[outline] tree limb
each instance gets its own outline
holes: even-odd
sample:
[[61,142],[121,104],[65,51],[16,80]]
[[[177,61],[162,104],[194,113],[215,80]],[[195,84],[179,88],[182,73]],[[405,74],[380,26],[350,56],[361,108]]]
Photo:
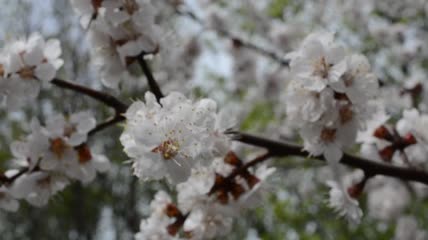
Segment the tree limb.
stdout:
[[128,107],[128,106],[110,94],[99,91],[80,85],[66,81],[56,78],[51,81],[51,83],[61,88],[72,90],[81,93],[99,101],[112,108],[115,109],[116,113],[120,114],[125,113]]
[[[340,162],[345,165],[363,170],[366,174],[374,176],[376,175],[380,175],[397,178],[406,181],[413,181],[423,183],[428,185],[428,174],[427,172],[415,169],[399,167],[380,163],[360,157],[355,156],[345,153]],[[277,141],[245,133],[234,131],[228,131],[227,133],[232,135],[233,140],[255,146],[264,148],[269,151],[270,156],[274,157],[295,156],[307,157],[311,155],[300,146],[281,141]],[[322,156],[311,156],[311,158],[323,161],[327,160]]]

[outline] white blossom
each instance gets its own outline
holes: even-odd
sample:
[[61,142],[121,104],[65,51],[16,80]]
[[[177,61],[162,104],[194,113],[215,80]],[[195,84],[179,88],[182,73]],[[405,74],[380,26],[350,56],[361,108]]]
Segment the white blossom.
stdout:
[[[184,181],[190,175],[190,169],[199,165],[206,165],[210,158],[205,159],[204,156],[211,156],[214,154],[222,153],[223,149],[222,144],[218,144],[218,139],[228,142],[223,133],[216,129],[216,103],[209,99],[202,99],[197,102],[193,102],[185,98],[182,94],[174,92],[163,98],[157,103],[155,96],[148,91],[145,96],[145,103],[138,101],[133,104],[128,110],[126,114],[127,122],[126,128],[121,137],[121,141],[128,156],[132,158],[133,164],[134,174],[143,179],[161,179],[165,177],[172,183],[176,183]],[[219,145],[221,149],[214,147]]]
[[34,172],[25,174],[16,179],[11,187],[11,193],[15,198],[20,199],[25,199],[31,204],[39,207],[43,206],[47,204],[51,196],[62,190],[69,184],[69,180],[65,177],[61,175],[46,173],[48,172]]
[[140,225],[140,231],[135,236],[135,240],[173,240],[178,238],[170,235],[167,229],[168,226],[174,222],[174,219],[167,216],[165,210],[172,201],[170,197],[167,193],[163,191],[159,191],[155,196],[150,205],[151,211],[150,217],[142,221]]
[[21,39],[6,45],[2,52],[0,50],[0,97],[7,108],[13,110],[21,107],[38,96],[42,82],[50,82],[55,76],[57,71],[63,64],[63,60],[59,58],[61,54],[61,49],[59,40],[55,39],[44,40],[40,34],[34,33],[27,39]]
[[428,231],[418,228],[418,224],[415,218],[411,216],[403,216],[398,219],[397,226],[395,230],[394,240],[422,240],[427,239],[428,235]]
[[390,220],[395,218],[399,216],[405,209],[408,205],[410,201],[409,193],[405,186],[398,182],[385,182],[385,183],[368,191],[368,211],[371,216],[377,219],[386,220]]
[[331,208],[334,208],[337,213],[341,216],[346,218],[350,223],[357,224],[359,223],[363,214],[362,210],[360,209],[358,201],[350,197],[346,190],[345,190],[341,184],[334,181],[328,181],[327,184],[330,188],[329,197],[329,203],[328,203]]
[[143,53],[153,53],[157,51],[158,47],[158,29],[154,21],[155,19],[156,10],[150,1],[144,0],[120,0],[116,1],[110,0],[70,0],[77,13],[81,16],[81,22],[84,27],[89,27],[89,36],[92,47],[92,55],[94,63],[99,71],[102,82],[106,87],[117,89],[122,81],[137,81],[136,77],[128,71],[129,65],[136,61],[136,57],[141,57]]
[[290,63],[290,70],[294,77],[299,80],[306,89],[317,92],[321,91],[329,84],[339,84],[340,77],[343,75],[346,69],[346,63],[342,61],[345,56],[345,49],[335,43],[333,34],[326,32],[317,32],[306,37],[298,51],[292,54],[292,60]]
[[97,172],[106,172],[109,168],[109,162],[105,155],[94,153],[86,143],[89,131],[95,127],[95,120],[90,112],[79,112],[66,117],[60,114],[53,116],[47,120],[46,127],[43,127],[38,121],[34,119],[31,124],[31,134],[21,141],[17,141],[12,144],[11,149],[15,159],[14,160],[17,165],[21,167],[27,167],[31,172],[36,166],[43,171],[51,171],[63,174],[72,179],[87,183],[91,181],[95,178]]
[[16,212],[18,210],[19,206],[19,204],[17,200],[11,195],[10,191],[7,187],[3,186],[1,186],[0,189],[0,208],[4,209],[4,210],[12,212]]

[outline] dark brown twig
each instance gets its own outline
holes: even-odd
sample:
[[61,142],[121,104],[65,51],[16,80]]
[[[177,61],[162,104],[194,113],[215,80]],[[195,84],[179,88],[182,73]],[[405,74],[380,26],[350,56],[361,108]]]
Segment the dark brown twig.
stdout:
[[125,117],[121,115],[116,115],[116,116],[99,124],[93,129],[88,133],[88,136],[91,136],[111,126],[121,122],[125,120]]
[[142,69],[148,81],[148,83],[150,90],[156,97],[158,102],[160,101],[160,99],[164,97],[164,96],[157,82],[154,77],[152,72],[150,68],[142,55],[138,57],[138,62]]
[[[345,153],[340,162],[345,165],[363,170],[366,174],[371,176],[382,175],[396,178],[407,181],[413,181],[423,183],[428,185],[428,173],[420,170],[400,167],[388,165],[359,157],[351,155]],[[229,131],[228,134],[231,134],[233,139],[240,142],[255,146],[261,147],[267,149],[272,157],[294,156],[309,157],[309,152],[302,150],[301,146],[291,144],[285,142],[272,140],[244,133],[233,131]],[[326,159],[322,156],[313,156],[312,158],[323,161]]]
[[112,108],[115,109],[116,113],[121,114],[127,111],[128,106],[113,96],[103,92],[91,89],[87,87],[66,81],[56,78],[51,81],[51,83],[61,88],[72,90],[76,92],[81,93],[99,101]]

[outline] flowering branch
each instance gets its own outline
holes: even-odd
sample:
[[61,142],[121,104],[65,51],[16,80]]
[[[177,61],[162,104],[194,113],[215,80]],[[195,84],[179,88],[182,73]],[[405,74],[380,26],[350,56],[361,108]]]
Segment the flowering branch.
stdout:
[[51,81],[51,83],[61,88],[72,90],[79,93],[89,96],[101,102],[115,110],[115,116],[108,120],[99,124],[87,134],[90,136],[108,127],[125,120],[125,117],[121,114],[125,113],[128,107],[125,103],[122,102],[118,99],[113,96],[106,93],[94,90],[84,86],[69,82],[56,78]]
[[[125,120],[125,117],[121,115],[126,112],[128,106],[113,96],[103,92],[99,91],[80,85],[73,83],[69,82],[56,78],[51,81],[52,84],[61,88],[67,89],[86,95],[95,99],[114,109],[115,111],[115,116],[110,119],[95,126],[95,128],[88,132],[88,137],[111,126],[124,120]],[[10,177],[4,175],[0,176],[0,183],[4,184],[7,183],[9,184],[14,182],[18,178],[29,171],[29,167],[25,167],[20,169],[17,173]],[[39,171],[38,166],[32,171]]]
[[[345,165],[361,169],[369,176],[381,175],[398,178],[402,180],[420,182],[428,185],[428,174],[424,171],[419,170],[388,165],[379,163],[366,159],[348,154],[344,154],[340,162]],[[271,140],[261,137],[235,131],[229,131],[228,134],[231,134],[234,140],[251,145],[261,147],[267,149],[272,157],[278,157],[294,155],[295,156],[308,157],[310,154],[300,146],[280,141]],[[321,156],[311,156],[315,159],[325,161],[325,157]]]

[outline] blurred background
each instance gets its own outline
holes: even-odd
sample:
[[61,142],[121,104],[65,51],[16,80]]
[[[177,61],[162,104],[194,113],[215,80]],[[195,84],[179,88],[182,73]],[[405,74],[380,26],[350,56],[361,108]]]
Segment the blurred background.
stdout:
[[[365,53],[384,87],[381,93],[389,98],[385,103],[392,114],[414,106],[425,109],[425,95],[415,96],[403,92],[427,81],[428,61],[428,4],[424,1],[385,1],[331,0],[309,1],[288,0],[184,1],[161,0],[152,2],[157,6],[157,22],[162,30],[159,55],[153,57],[153,69],[165,92],[176,90],[193,97],[210,97],[239,117],[239,128],[247,132],[260,133],[270,137],[293,138],[293,131],[281,122],[285,116],[281,106],[281,91],[286,85],[288,74],[286,69],[274,59],[242,46],[237,38],[248,41],[281,57],[297,47],[302,39],[313,30],[324,29],[335,31],[338,39],[354,51]],[[398,239],[396,231],[420,231],[428,229],[428,205],[426,188],[397,182],[403,192],[374,192],[378,195],[365,195],[361,202],[365,216],[360,226],[350,226],[326,206],[328,190],[324,183],[330,173],[323,164],[306,159],[288,158],[274,160],[277,171],[271,180],[271,191],[258,207],[235,221],[234,232],[226,239],[282,239],[299,240]],[[95,181],[86,186],[76,182],[51,199],[47,206],[40,208],[33,207],[22,201],[17,213],[0,212],[0,239],[132,239],[142,219],[149,214],[149,204],[155,192],[160,189],[170,190],[164,182],[141,182],[131,174],[130,165],[119,141],[121,126],[109,128],[91,139],[92,143],[112,161],[112,168],[108,173],[98,175]],[[39,31],[46,38],[60,38],[65,64],[58,77],[111,93],[127,103],[142,98],[147,89],[143,75],[138,81],[121,83],[121,92],[103,88],[91,63],[90,52],[86,31],[82,28],[68,0],[0,0],[0,48],[7,42]],[[42,120],[55,112],[72,112],[91,108],[99,122],[111,115],[111,111],[100,103],[66,90],[45,86],[37,101],[16,112],[0,111],[0,162],[3,170],[10,168],[11,153],[8,145],[14,140],[22,138],[28,133],[30,121],[34,116]],[[175,7],[183,3],[203,21],[203,25],[183,13],[177,13]],[[230,34],[220,33],[224,26]]]

